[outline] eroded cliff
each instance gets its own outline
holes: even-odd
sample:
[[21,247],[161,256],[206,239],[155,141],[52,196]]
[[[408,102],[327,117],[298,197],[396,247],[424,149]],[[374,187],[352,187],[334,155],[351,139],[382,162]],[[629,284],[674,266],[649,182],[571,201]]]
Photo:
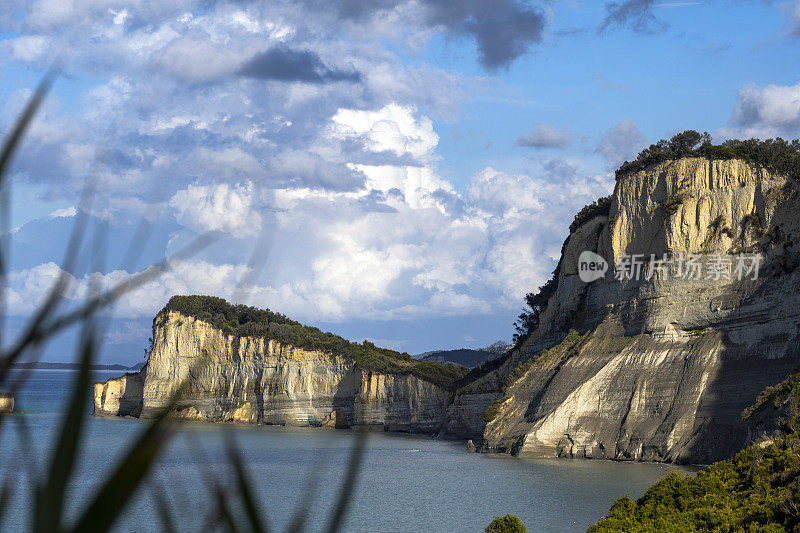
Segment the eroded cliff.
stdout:
[[384,373],[366,370],[350,356],[298,347],[261,336],[244,336],[232,335],[203,320],[165,309],[153,321],[153,345],[147,365],[141,372],[95,384],[95,414],[124,415],[150,417],[165,407],[182,382],[186,384],[179,400],[169,413],[170,417],[211,421],[336,427],[373,426],[394,431],[409,431],[432,434],[438,432],[444,424],[449,393],[445,388],[409,373]]
[[[766,386],[779,382],[799,364],[798,335],[800,331],[800,277],[796,269],[800,252],[800,196],[795,182],[764,167],[742,160],[710,160],[704,157],[686,157],[619,174],[609,211],[587,220],[567,238],[557,273],[557,287],[539,317],[539,326],[508,358],[462,385],[449,406],[448,431],[459,436],[482,436],[483,449],[524,455],[584,457],[705,463],[730,456],[758,433],[771,431],[774,421],[753,428],[740,415]],[[649,279],[616,279],[613,266],[635,254],[674,261],[665,271],[654,269]],[[578,257],[583,250],[598,253],[612,266],[603,278],[586,284],[578,277]],[[706,268],[698,279],[678,277],[679,254],[697,254]],[[758,278],[735,276],[738,254],[762,254]],[[708,276],[708,264],[718,256],[732,261],[730,279]]]

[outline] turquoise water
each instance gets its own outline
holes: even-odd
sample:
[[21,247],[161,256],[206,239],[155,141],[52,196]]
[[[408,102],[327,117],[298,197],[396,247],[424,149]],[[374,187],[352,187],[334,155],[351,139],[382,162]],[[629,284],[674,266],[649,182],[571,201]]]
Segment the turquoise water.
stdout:
[[[581,531],[600,517],[620,495],[627,493],[636,498],[671,469],[663,465],[576,460],[525,460],[464,452],[464,444],[408,435],[370,434],[363,467],[344,531],[482,531],[493,516],[511,513],[520,517],[531,532]],[[344,471],[355,436],[347,431],[306,428],[247,427],[196,423],[181,426],[153,472],[182,531],[203,531],[214,513],[214,503],[206,479],[216,477],[232,488],[233,479],[226,456],[223,432],[232,430],[243,455],[247,471],[257,490],[259,501],[273,529],[282,530],[299,504],[314,492],[309,508],[309,531],[324,529]],[[0,436],[0,466],[4,476],[16,477],[14,498],[2,524],[2,530],[22,530],[28,525],[31,498],[25,473],[30,468],[45,470],[47,451],[74,374],[69,371],[33,371],[23,390],[17,393],[17,414],[5,419]],[[72,516],[79,512],[88,495],[94,492],[129,441],[143,429],[145,423],[130,419],[96,419],[87,414],[85,447],[72,486],[74,496],[67,505]],[[144,488],[118,523],[118,531],[152,531],[161,528],[153,508],[154,491]],[[19,426],[26,425],[31,443],[20,445]],[[96,372],[95,380],[105,379],[119,372]]]

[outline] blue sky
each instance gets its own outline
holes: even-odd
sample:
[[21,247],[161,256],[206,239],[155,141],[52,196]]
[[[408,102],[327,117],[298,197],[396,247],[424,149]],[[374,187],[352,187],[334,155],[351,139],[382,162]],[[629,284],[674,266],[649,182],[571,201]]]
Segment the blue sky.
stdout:
[[[687,128],[710,131],[717,141],[737,137],[797,137],[800,126],[800,82],[795,64],[800,41],[800,1],[712,0],[699,2],[470,0],[457,3],[429,0],[263,2],[175,0],[152,3],[141,0],[41,0],[17,3],[0,15],[0,132],[6,133],[44,72],[56,61],[62,70],[13,167],[12,260],[9,294],[10,328],[18,327],[62,270],[63,246],[79,212],[108,237],[108,262],[91,261],[89,247],[69,273],[75,302],[92,281],[106,287],[129,277],[205,231],[220,231],[223,239],[117,304],[103,351],[104,361],[134,363],[140,359],[152,317],[174,293],[206,293],[270,308],[357,340],[366,339],[412,353],[441,348],[480,347],[510,336],[524,296],[548,279],[575,211],[613,188],[613,169],[651,143]],[[153,233],[137,262],[119,263],[142,217]],[[250,272],[247,260],[256,247],[268,249],[265,268]],[[80,190],[89,178],[97,185],[91,204],[80,204]],[[44,358],[64,361],[63,350],[53,349]]]

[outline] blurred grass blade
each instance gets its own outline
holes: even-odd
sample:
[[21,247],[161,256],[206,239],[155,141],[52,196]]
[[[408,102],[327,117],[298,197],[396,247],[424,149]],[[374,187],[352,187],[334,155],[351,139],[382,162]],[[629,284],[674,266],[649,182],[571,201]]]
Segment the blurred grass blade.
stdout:
[[343,521],[346,515],[358,479],[365,450],[367,434],[366,431],[361,430],[356,432],[356,441],[351,452],[346,473],[339,491],[339,496],[332,511],[332,517],[326,530],[330,533],[334,533],[340,530]]
[[165,533],[177,533],[177,529],[170,510],[166,493],[160,483],[155,478],[151,478],[149,486],[157,513],[161,522],[162,530]]
[[150,469],[173,432],[168,425],[168,415],[182,398],[190,384],[191,376],[202,370],[209,363],[208,358],[204,357],[196,364],[191,367],[187,377],[183,379],[168,401],[155,416],[144,431],[135,442],[97,493],[76,524],[74,531],[89,533],[109,530],[146,477]]
[[94,359],[96,338],[94,326],[88,321],[81,333],[81,358],[79,371],[74,381],[74,388],[68,409],[63,418],[57,444],[51,455],[51,463],[47,477],[37,489],[37,501],[34,507],[34,531],[46,532],[59,530],[64,502],[66,501],[67,483],[77,460],[86,416],[85,408],[91,381],[91,365]]
[[[2,319],[5,319],[6,276],[8,269],[6,240],[8,236],[7,232],[10,221],[9,189],[5,185],[5,179],[14,155],[23,137],[51,86],[55,75],[50,72],[45,75],[14,126],[11,132],[6,138],[0,151],[0,196],[2,197],[1,214],[4,235],[0,241],[0,311],[2,311]],[[0,335],[3,331],[0,327]]]
[[8,507],[10,502],[13,495],[13,487],[11,484],[11,478],[7,476],[4,480],[2,488],[0,490],[0,528],[2,528],[3,520],[5,516],[5,512]]
[[125,294],[133,290],[137,287],[157,277],[170,269],[171,263],[192,255],[209,246],[218,238],[218,234],[211,232],[202,235],[168,258],[146,269],[115,285],[106,291],[87,299],[84,304],[76,309],[51,320],[47,324],[36,323],[29,329],[20,341],[16,343],[12,349],[0,359],[0,384],[3,383],[11,366],[20,356],[23,352],[32,346],[37,346],[57,333],[76,323],[86,319],[100,310],[112,304]]
[[244,469],[239,451],[235,445],[232,435],[228,430],[226,440],[229,458],[234,469],[237,484],[251,529],[252,533],[266,533],[268,528],[261,519],[251,482],[249,480]]
[[6,139],[0,152],[0,186],[4,183],[4,179],[13,156],[24,134],[38,110],[52,83],[55,76],[52,72],[48,72],[40,83],[11,132]]
[[320,486],[319,480],[322,476],[325,469],[325,465],[320,454],[317,459],[312,465],[303,490],[304,496],[302,501],[298,503],[286,529],[287,533],[300,533],[304,531],[309,514],[313,503],[317,496],[317,492]]
[[223,524],[228,532],[233,533],[238,533],[238,529],[229,508],[225,491],[218,484],[216,487],[216,494],[218,506],[218,515],[219,519]]

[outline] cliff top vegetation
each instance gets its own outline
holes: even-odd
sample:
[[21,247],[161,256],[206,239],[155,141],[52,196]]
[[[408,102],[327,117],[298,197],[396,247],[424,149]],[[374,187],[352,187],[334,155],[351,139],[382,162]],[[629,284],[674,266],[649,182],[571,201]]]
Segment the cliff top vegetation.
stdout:
[[687,130],[677,134],[668,140],[663,139],[640,152],[637,158],[631,162],[625,161],[616,172],[617,178],[629,172],[642,170],[650,165],[664,161],[695,156],[716,160],[742,159],[761,166],[767,167],[779,173],[800,181],[800,140],[787,141],[781,138],[764,140],[752,139],[743,140],[733,139],[717,145],[713,144],[711,136],[706,132],[700,133],[694,130]]
[[173,311],[202,320],[230,335],[241,337],[262,337],[295,347],[351,357],[362,370],[393,374],[409,374],[447,389],[468,371],[465,367],[449,363],[445,364],[413,359],[409,354],[378,347],[371,342],[355,343],[329,332],[324,332],[318,328],[301,324],[280,313],[239,304],[234,305],[219,297],[196,295],[184,296],[173,296],[162,311]]

